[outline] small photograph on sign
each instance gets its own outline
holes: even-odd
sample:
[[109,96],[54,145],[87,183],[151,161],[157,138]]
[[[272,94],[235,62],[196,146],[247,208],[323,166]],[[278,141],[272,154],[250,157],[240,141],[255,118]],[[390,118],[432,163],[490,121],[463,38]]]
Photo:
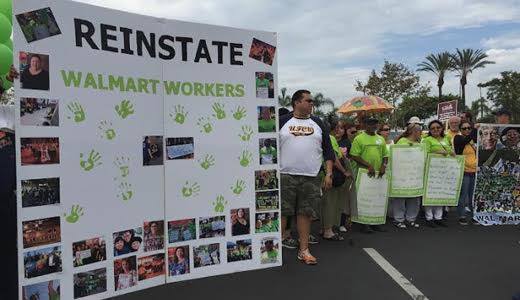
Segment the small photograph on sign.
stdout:
[[59,126],[59,117],[58,100],[52,100],[40,98],[21,98],[20,109],[20,121],[21,125],[26,126]]
[[217,242],[213,244],[203,245],[193,248],[194,258],[194,267],[196,268],[220,264],[220,246]]
[[265,133],[276,132],[277,125],[276,122],[276,111],[274,106],[259,106],[258,108],[257,106],[258,122],[258,129],[259,133]]
[[106,243],[104,237],[99,237],[72,243],[73,265],[74,267],[78,267],[99,262],[106,260]]
[[160,250],[164,248],[164,221],[161,220],[159,221],[144,222],[144,251],[153,251]]
[[137,267],[136,256],[131,256],[125,258],[114,260],[114,282],[116,291],[126,289],[131,287],[137,285],[138,281],[137,272]]
[[495,166],[499,161],[506,162],[504,161],[516,162],[520,161],[517,151],[520,150],[520,127],[507,127],[485,126],[481,126],[479,129],[479,157],[478,155],[479,164],[487,166]]
[[74,284],[74,299],[82,298],[85,297],[105,292],[107,291],[107,275],[106,268],[102,268],[89,271],[74,274],[73,280]]
[[237,209],[232,209],[230,213],[231,219],[232,232],[232,236],[245,235],[250,233],[250,223],[249,208],[241,208]]
[[195,219],[185,219],[183,220],[176,220],[168,222],[168,235],[169,243],[174,243],[183,241],[187,241],[196,239],[196,226]]
[[53,217],[49,218],[45,218],[22,222],[23,230],[23,247],[26,248],[50,244],[57,243],[61,241],[61,234],[60,217]]
[[61,203],[60,202],[60,178],[41,178],[43,179],[38,179],[22,180],[21,184],[22,190],[22,207],[33,207],[57,204]]
[[168,160],[185,159],[194,159],[194,137],[177,137],[175,138],[166,138],[166,151]]
[[55,247],[50,247],[37,250],[31,251],[24,253],[24,264],[25,278],[32,278],[54,273],[61,272],[62,270],[62,259],[61,246],[57,246]]
[[61,34],[61,32],[56,20],[51,9],[48,7],[16,15],[16,18],[23,34],[28,43]]
[[199,238],[204,238],[225,237],[225,226],[226,228],[225,220],[225,216],[217,216],[215,217],[199,218]]
[[160,276],[165,275],[165,253],[161,253],[157,254],[138,258],[138,277],[139,281],[145,280]]
[[269,213],[257,213],[256,216],[255,232],[258,233],[274,232],[278,232],[279,228],[279,216],[278,212],[273,212]]
[[23,294],[25,295],[24,300],[34,300],[32,299],[41,300],[53,300],[60,299],[60,280],[50,280],[52,281],[47,281],[25,286],[23,288]]
[[143,240],[143,231],[141,227],[139,227],[134,229],[130,229],[114,233],[113,232],[114,250],[114,256],[118,256],[123,255],[130,253],[139,251]]
[[20,140],[21,146],[20,144],[21,162],[22,166],[29,165],[38,165],[59,164],[60,160],[60,156],[59,149],[60,149],[59,138],[21,138]]
[[253,38],[253,39],[250,50],[249,57],[256,60],[264,63],[268,65],[272,65],[274,58],[276,49],[277,48],[265,42],[259,40],[255,38]]
[[277,190],[273,190],[275,191],[256,192],[256,207],[257,211],[277,210],[279,207],[279,191]]
[[24,52],[20,52],[19,57],[20,67],[19,65],[21,88],[24,89],[49,90],[50,86],[49,79],[49,55],[32,53]]
[[163,136],[145,136],[143,139],[143,166],[150,166],[163,165]]
[[275,170],[262,170],[258,171],[255,171],[255,188],[257,191],[260,190],[269,190],[278,189],[278,182],[277,171]]
[[277,158],[277,140],[274,138],[268,138],[264,139],[259,139],[259,153],[260,163],[261,165],[276,164],[278,163]]
[[247,239],[245,240],[239,240],[235,242],[229,241],[227,243],[227,262],[232,262],[248,260],[252,259],[252,239]]
[[256,83],[256,98],[270,99],[274,98],[274,83],[273,74],[269,72],[257,72],[255,73]]
[[260,247],[261,257],[261,263],[264,264],[277,263],[279,259],[279,242],[278,238],[274,237],[270,237],[262,239]]
[[168,248],[168,272],[169,276],[175,276],[182,275],[190,273],[190,259],[189,246],[180,246],[176,247],[172,247]]

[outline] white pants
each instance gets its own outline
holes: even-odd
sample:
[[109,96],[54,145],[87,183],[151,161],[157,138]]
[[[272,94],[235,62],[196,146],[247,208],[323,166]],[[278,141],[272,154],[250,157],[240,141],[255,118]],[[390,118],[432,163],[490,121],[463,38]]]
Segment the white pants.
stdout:
[[424,208],[425,212],[425,216],[427,221],[431,221],[433,219],[438,220],[442,220],[443,212],[443,207],[441,206],[425,206]]

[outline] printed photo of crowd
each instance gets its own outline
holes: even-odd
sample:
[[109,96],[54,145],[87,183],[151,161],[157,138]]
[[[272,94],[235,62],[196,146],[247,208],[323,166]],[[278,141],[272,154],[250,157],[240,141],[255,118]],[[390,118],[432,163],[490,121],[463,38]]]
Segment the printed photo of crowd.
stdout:
[[59,178],[46,178],[42,179],[22,180],[21,184],[22,188],[22,207],[31,207],[58,204],[60,203],[60,182]]
[[99,262],[106,260],[106,245],[104,237],[98,237],[73,243],[72,247],[73,259],[73,263],[74,267],[77,267]]
[[50,244],[57,243],[61,241],[61,234],[60,217],[53,217],[49,218],[39,219],[28,221],[22,222],[23,230],[23,244],[24,248],[28,248],[38,246]]
[[157,254],[138,258],[138,277],[139,281],[150,279],[159,276],[165,275],[165,262],[164,253]]
[[196,268],[220,264],[220,245],[217,243],[213,243],[215,244],[202,245],[193,248],[194,256],[194,267]]
[[22,166],[27,165],[56,164],[59,164],[60,159],[59,150],[59,138],[21,138],[20,141],[21,144],[20,147],[21,162]]
[[274,232],[278,232],[279,228],[279,216],[278,212],[273,212],[269,213],[257,213],[256,216],[255,232],[258,233]]
[[257,211],[275,210],[279,208],[279,193],[278,189],[273,191],[260,192],[256,192],[256,207]]
[[59,126],[59,111],[58,100],[53,100],[37,98],[21,98],[20,109],[20,121],[21,125],[28,126]]
[[249,57],[253,59],[264,63],[268,65],[272,65],[274,58],[276,49],[277,48],[265,42],[259,40],[255,38],[253,38],[249,54]]
[[255,188],[257,191],[260,190],[269,190],[278,189],[278,183],[277,170],[258,170],[260,171],[255,171]]
[[139,228],[125,230],[119,232],[113,233],[114,249],[114,256],[118,256],[123,255],[130,253],[139,251],[140,248],[143,241],[142,234],[142,227],[137,227]]
[[24,264],[25,278],[32,278],[62,271],[62,261],[61,246],[54,247],[50,247],[32,251],[24,252]]
[[74,274],[73,280],[74,284],[74,299],[81,298],[101,293],[106,292],[107,288],[107,279],[106,268],[102,268],[89,271]]
[[203,238],[224,237],[225,235],[225,216],[214,216],[216,217],[199,218],[199,238]]
[[506,127],[490,126],[486,125],[479,128],[478,145],[478,164],[477,181],[474,198],[474,209],[476,213],[482,212],[493,213],[520,213],[520,127]]
[[21,29],[28,43],[29,43],[60,34],[62,34],[51,9],[49,7],[16,15],[16,18]]
[[252,239],[247,239],[245,240],[239,240],[235,242],[229,241],[227,243],[227,262],[232,262],[248,260],[252,259]]
[[24,286],[22,290],[22,300],[60,300],[60,280],[51,280],[30,285]]
[[168,224],[168,231],[169,243],[174,243],[183,241],[187,241],[191,240],[196,239],[196,228],[195,219],[187,219],[183,220],[169,221]]

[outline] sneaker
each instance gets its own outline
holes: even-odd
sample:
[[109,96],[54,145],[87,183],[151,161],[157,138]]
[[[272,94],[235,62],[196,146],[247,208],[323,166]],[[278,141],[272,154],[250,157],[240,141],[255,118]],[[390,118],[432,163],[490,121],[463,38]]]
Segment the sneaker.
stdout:
[[464,226],[467,225],[468,225],[468,223],[466,219],[467,218],[459,218],[459,224]]
[[282,244],[282,246],[288,249],[296,249],[298,246],[299,245],[297,241],[296,240],[289,237],[290,238],[283,239]]
[[308,249],[304,251],[299,250],[298,253],[297,258],[301,261],[305,263],[307,265],[313,265],[317,264],[317,259],[313,256],[310,253]]
[[340,226],[339,229],[340,232],[348,232],[347,228],[344,226]]
[[308,243],[314,245],[314,244],[318,244],[319,242],[317,238],[312,235],[309,235],[309,238]]
[[396,223],[395,226],[400,229],[405,229],[408,227],[404,224],[406,223],[400,222],[398,223]]
[[435,220],[434,223],[439,226],[442,227],[448,227],[446,223],[442,220]]
[[437,227],[433,220],[427,220],[426,222],[427,226],[432,227],[430,228],[434,228]]
[[420,226],[419,224],[413,221],[409,222],[406,222],[409,224],[407,225],[413,228],[419,228]]

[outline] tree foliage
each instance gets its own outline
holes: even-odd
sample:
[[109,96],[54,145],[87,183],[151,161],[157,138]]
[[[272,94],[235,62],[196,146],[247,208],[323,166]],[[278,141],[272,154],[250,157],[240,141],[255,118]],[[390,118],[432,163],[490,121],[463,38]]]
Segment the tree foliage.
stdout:
[[509,110],[512,114],[513,120],[517,122],[520,121],[520,72],[506,71],[501,73],[501,78],[495,78],[487,82],[480,85],[479,86],[487,88],[487,97],[493,104],[497,108],[503,108]]

